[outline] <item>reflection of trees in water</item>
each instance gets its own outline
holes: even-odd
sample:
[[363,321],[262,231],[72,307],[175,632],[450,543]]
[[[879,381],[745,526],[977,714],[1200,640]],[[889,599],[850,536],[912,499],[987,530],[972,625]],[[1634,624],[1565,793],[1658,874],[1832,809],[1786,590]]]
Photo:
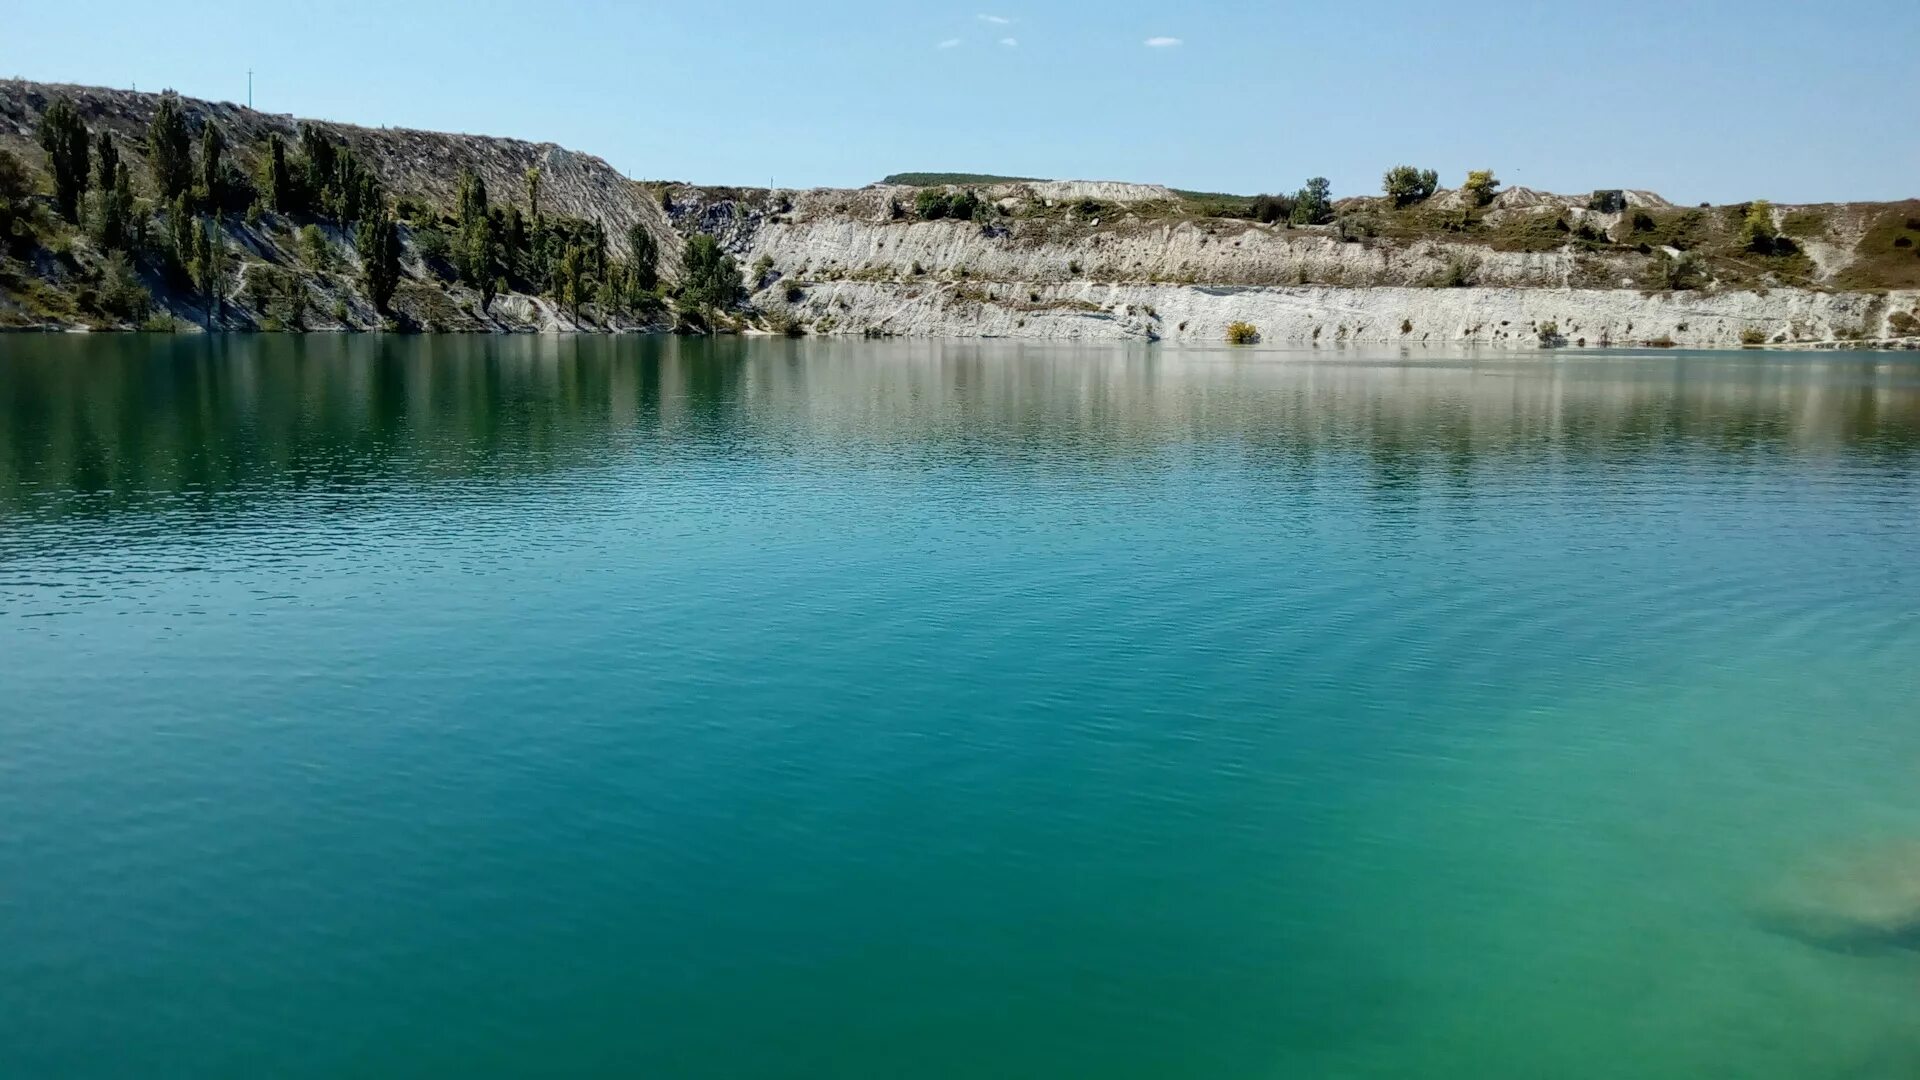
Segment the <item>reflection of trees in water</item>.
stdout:
[[1383,498],[1441,483],[1466,489],[1483,471],[1622,461],[1685,450],[1723,458],[1817,452],[1906,469],[1920,443],[1920,366],[1879,357],[1799,359],[1701,357],[1513,359],[1468,363],[1245,359],[1234,354],[917,342],[858,343],[586,337],[192,337],[12,338],[0,371],[0,508],[50,510],[109,510],[149,499],[356,488],[392,482],[483,482],[587,465],[630,452],[707,456],[818,455],[878,465],[988,458],[1016,467],[1166,469],[1177,454],[1237,455],[1251,466],[1307,470],[1331,457],[1363,467],[1370,487]]

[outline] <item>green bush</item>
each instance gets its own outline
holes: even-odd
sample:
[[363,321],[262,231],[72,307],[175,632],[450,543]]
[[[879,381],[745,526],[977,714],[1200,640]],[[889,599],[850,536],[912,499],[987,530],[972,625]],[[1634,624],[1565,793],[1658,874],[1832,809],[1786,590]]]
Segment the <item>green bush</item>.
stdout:
[[680,288],[680,298],[684,303],[701,312],[725,310],[737,304],[743,292],[738,268],[733,258],[725,253],[713,236],[703,233],[687,238],[683,254],[683,276]]
[[949,204],[946,193],[935,189],[924,189],[917,193],[915,200],[915,214],[923,220],[937,220],[947,216]]
[[1232,345],[1249,345],[1258,343],[1260,339],[1260,333],[1255,325],[1242,321],[1235,321],[1226,328],[1226,342]]
[[1773,222],[1771,205],[1763,199],[1750,204],[1743,215],[1740,230],[1740,241],[1743,248],[1750,252],[1762,254],[1773,254],[1778,248],[1779,237]]
[[1493,200],[1500,185],[1492,170],[1471,170],[1462,186],[1463,192],[1470,206],[1481,207],[1489,205]]
[[1409,165],[1398,165],[1388,170],[1383,176],[1383,190],[1396,207],[1405,207],[1430,198],[1438,188],[1438,175],[1433,169],[1421,170]]
[[1305,186],[1297,191],[1293,197],[1291,223],[1298,225],[1314,225],[1323,224],[1331,220],[1333,214],[1330,196],[1330,183],[1325,177],[1315,177],[1308,180]]
[[1589,198],[1588,209],[1601,213],[1614,214],[1623,212],[1628,208],[1624,191],[1619,189],[1595,189]]
[[1450,288],[1468,287],[1473,284],[1480,266],[1479,260],[1469,255],[1454,254],[1449,256],[1433,283],[1435,287]]
[[31,177],[24,163],[14,153],[0,147],[0,243],[13,236],[15,222],[25,216],[33,189]]
[[1269,224],[1288,221],[1293,213],[1294,200],[1291,196],[1263,194],[1254,199],[1249,210],[1249,216],[1254,220]]
[[330,270],[334,264],[331,248],[325,235],[317,226],[310,224],[298,229],[298,245],[302,261],[308,268],[317,273],[324,273]]
[[97,302],[102,312],[122,322],[141,323],[147,319],[152,307],[152,298],[123,254],[116,253],[108,258],[103,268]]
[[772,333],[791,338],[805,337],[806,327],[803,321],[792,313],[784,311],[775,311],[767,314],[766,319],[767,329]]
[[1671,256],[1659,251],[1652,258],[1647,273],[1644,277],[1647,287],[1655,291],[1680,291],[1698,288],[1703,282],[1704,274],[1695,258],[1684,252],[1677,256]]
[[1378,235],[1378,226],[1372,217],[1362,214],[1343,214],[1335,222],[1336,235],[1344,242],[1353,243]]

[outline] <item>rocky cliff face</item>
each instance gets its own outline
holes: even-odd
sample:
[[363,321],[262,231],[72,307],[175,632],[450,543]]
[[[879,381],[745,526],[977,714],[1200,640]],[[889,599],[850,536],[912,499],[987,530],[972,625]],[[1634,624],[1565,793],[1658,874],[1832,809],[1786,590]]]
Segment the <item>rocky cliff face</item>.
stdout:
[[[713,233],[749,273],[750,303],[739,322],[792,332],[1221,342],[1230,323],[1251,323],[1267,344],[1588,345],[1920,344],[1920,239],[1920,205],[1779,207],[1770,212],[1782,240],[1762,256],[1731,244],[1744,208],[1680,210],[1649,192],[1624,192],[1613,213],[1591,209],[1589,201],[1522,189],[1504,191],[1486,208],[1469,207],[1460,192],[1443,192],[1413,211],[1396,211],[1369,199],[1343,200],[1336,224],[1296,227],[1205,215],[1181,194],[1156,185],[1026,181],[982,187],[971,219],[920,219],[917,188],[879,185],[856,190],[782,191],[631,182],[600,159],[547,143],[318,123],[373,169],[391,196],[446,207],[461,169],[474,169],[498,202],[525,205],[526,171],[538,167],[545,211],[601,223],[617,256],[635,223],[655,237],[669,281],[687,236]],[[553,298],[508,292],[483,312],[477,294],[436,274],[407,231],[406,279],[395,302],[422,324],[449,330],[646,329],[593,308],[565,312]],[[0,82],[0,144],[36,166],[42,158],[31,137],[42,111],[59,94],[72,99],[92,129],[112,131],[137,163],[158,94],[16,82]],[[82,239],[67,252],[31,252],[0,276],[0,321],[44,325],[101,324],[79,310],[34,312],[35,290],[83,288],[90,256]],[[301,264],[290,221],[269,216],[225,224],[242,259],[229,326],[260,325],[262,313],[250,308],[248,276]],[[313,274],[311,329],[354,328],[379,324],[355,281],[356,256],[346,234],[323,228],[338,272]],[[219,123],[246,169],[270,133],[292,142],[302,122],[226,104],[185,100],[190,124]],[[163,306],[181,306],[148,276]]]
[[[551,213],[601,221],[622,251],[627,227],[638,221],[668,237],[666,217],[648,189],[625,178],[602,159],[551,144],[495,137],[360,126],[259,112],[238,105],[181,98],[181,104],[194,131],[209,120],[219,123],[238,162],[250,171],[258,149],[272,133],[292,144],[302,124],[315,124],[353,150],[379,176],[391,196],[416,198],[435,205],[450,205],[461,168],[472,168],[498,201],[524,201],[524,180],[529,167],[541,169],[541,204]],[[61,95],[72,100],[92,131],[113,131],[124,155],[143,163],[145,133],[161,95],[93,87],[0,80],[0,143],[36,164],[41,156],[33,137],[44,108]]]

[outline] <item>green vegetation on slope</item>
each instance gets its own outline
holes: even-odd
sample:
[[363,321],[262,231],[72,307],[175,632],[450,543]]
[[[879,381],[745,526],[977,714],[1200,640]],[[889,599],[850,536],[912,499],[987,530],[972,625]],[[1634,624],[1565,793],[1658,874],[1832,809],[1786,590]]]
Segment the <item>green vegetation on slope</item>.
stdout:
[[[546,299],[584,327],[654,322],[663,312],[656,242],[638,223],[625,234],[631,258],[610,259],[607,232],[598,221],[544,211],[537,168],[525,178],[527,209],[493,204],[477,173],[462,165],[448,206],[415,196],[393,199],[370,161],[326,125],[282,121],[164,95],[78,90],[81,105],[64,93],[37,98],[31,84],[14,83],[0,103],[0,114],[32,120],[33,141],[0,141],[0,326],[87,326],[99,329],[153,325],[173,328],[188,320],[216,329],[497,329],[492,301],[505,291]],[[536,317],[538,308],[522,305],[506,317],[516,326]],[[445,180],[416,171],[401,177],[416,188]],[[98,95],[115,95],[131,106],[101,105]]]
[[1006,183],[1044,182],[1040,178],[957,172],[906,172],[889,175],[879,182],[888,185],[923,187],[977,185],[988,185]]

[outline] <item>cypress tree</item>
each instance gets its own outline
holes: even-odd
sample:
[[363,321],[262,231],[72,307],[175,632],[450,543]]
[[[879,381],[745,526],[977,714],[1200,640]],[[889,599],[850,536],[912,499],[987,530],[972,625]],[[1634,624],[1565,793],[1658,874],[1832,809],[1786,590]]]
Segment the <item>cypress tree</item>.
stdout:
[[484,182],[470,169],[464,169],[458,178],[456,190],[456,218],[457,236],[454,255],[457,270],[462,281],[483,291],[483,311],[490,306],[498,261],[495,238],[488,210],[488,198]]
[[169,270],[176,280],[189,285],[193,279],[192,269],[195,255],[195,219],[190,210],[186,194],[182,192],[175,196],[168,212],[168,232],[170,256]]
[[651,293],[658,285],[658,246],[651,233],[642,224],[636,223],[628,229],[628,241],[630,253],[630,265],[634,280],[634,287]]
[[15,222],[33,188],[26,166],[18,157],[4,148],[0,148],[0,247],[4,246],[13,236]]
[[322,208],[325,193],[332,183],[336,169],[336,148],[323,130],[309,124],[302,126],[300,131],[301,151],[306,163],[305,192],[312,205],[308,209]]
[[223,206],[225,185],[224,138],[218,126],[210,120],[203,127],[201,135],[200,160],[200,181],[205,194],[206,205],[216,212]]
[[556,284],[562,306],[572,315],[575,322],[579,322],[579,307],[586,300],[588,250],[580,243],[569,243],[559,261]]
[[103,131],[96,138],[93,158],[97,208],[90,223],[93,233],[103,248],[111,250],[127,250],[132,244],[133,201],[129,169],[119,156],[116,146],[109,133]]
[[72,102],[64,96],[55,100],[42,115],[38,132],[39,141],[48,158],[48,168],[54,183],[56,204],[61,215],[70,222],[79,223],[81,200],[88,185],[89,133]]
[[93,154],[94,186],[97,190],[105,191],[113,187],[120,167],[120,158],[110,133],[103,131],[96,136]]
[[288,164],[285,146],[278,133],[271,133],[268,140],[268,151],[265,173],[263,177],[267,204],[274,211],[283,213],[290,212],[295,208],[292,186],[292,176]]
[[507,209],[501,243],[503,259],[507,264],[509,272],[520,281],[526,282],[533,279],[530,264],[529,237],[525,217],[516,205]]
[[221,312],[231,273],[231,263],[225,240],[216,220],[207,219],[191,230],[194,255],[192,270],[194,283],[200,293],[207,316],[208,329]]
[[192,188],[193,166],[191,155],[191,135],[175,94],[168,92],[162,96],[161,102],[149,124],[147,135],[148,162],[159,197],[169,202]]
[[400,278],[400,246],[396,227],[390,215],[382,208],[361,220],[356,237],[356,246],[360,256],[365,287],[378,312],[385,315]]

